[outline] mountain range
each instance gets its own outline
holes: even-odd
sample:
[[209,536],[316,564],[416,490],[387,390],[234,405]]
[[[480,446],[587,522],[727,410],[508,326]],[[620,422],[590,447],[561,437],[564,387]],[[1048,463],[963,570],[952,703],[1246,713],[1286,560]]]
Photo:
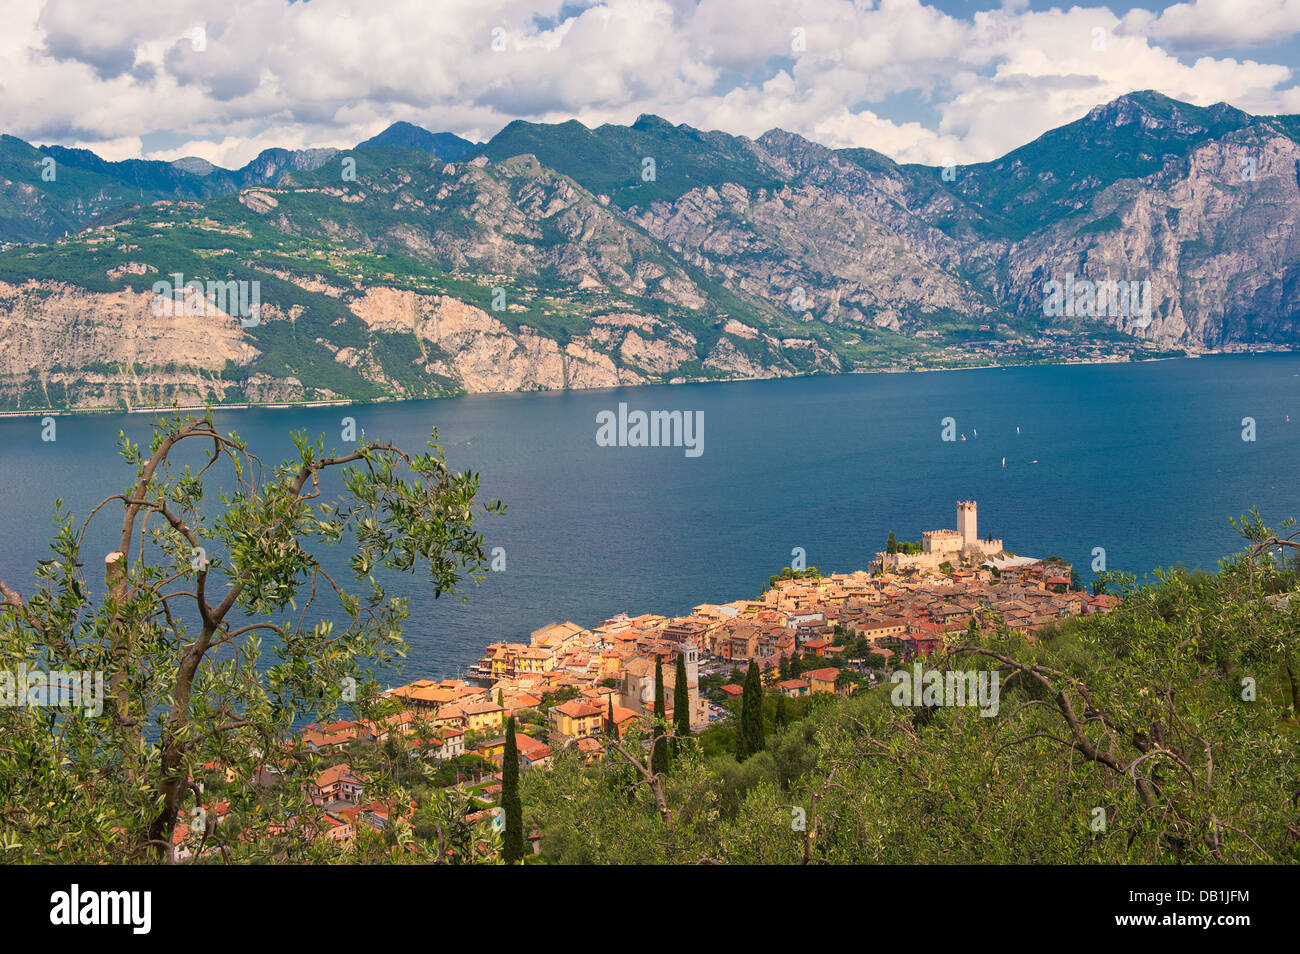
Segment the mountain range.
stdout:
[[[752,140],[642,116],[629,126],[513,122],[483,144],[401,122],[351,149],[267,150],[239,170],[223,169],[200,159],[107,161],[88,151],[0,138],[0,407],[20,410],[260,401],[399,399],[479,391],[539,389],[1039,361],[1118,359],[1294,346],[1300,312],[1300,116],[1253,116],[1225,104],[1199,108],[1149,91],[1126,95],[989,163],[941,167],[900,163],[868,148],[832,149],[777,129]],[[1148,295],[1141,311],[1107,309],[1091,288],[1130,282]],[[225,301],[225,283],[255,283],[253,319]],[[1065,309],[1044,307],[1052,284],[1089,291]]]

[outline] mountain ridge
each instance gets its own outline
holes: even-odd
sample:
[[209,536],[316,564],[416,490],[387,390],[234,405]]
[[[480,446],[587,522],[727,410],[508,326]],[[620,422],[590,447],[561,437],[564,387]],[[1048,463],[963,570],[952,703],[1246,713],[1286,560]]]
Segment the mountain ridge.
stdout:
[[[239,170],[144,160],[110,163],[82,150],[38,149],[9,136],[0,142],[0,302],[0,403],[7,407],[136,405],[181,400],[387,399],[484,390],[585,387],[863,370],[1126,358],[1296,345],[1300,276],[1300,117],[1257,117],[1222,104],[1200,108],[1148,91],[1123,96],[988,163],[949,167],[901,164],[869,148],[834,149],[777,128],[753,140],[642,115],[629,126],[512,122],[482,145],[400,123],[351,149],[267,150]],[[174,273],[211,283],[258,281],[263,320],[253,325],[230,313],[211,314],[212,349],[183,345],[207,326],[152,314],[153,288]],[[1143,315],[1048,308],[1045,289],[1069,281],[1143,284],[1150,306]],[[52,182],[39,177],[50,157],[59,171]]]

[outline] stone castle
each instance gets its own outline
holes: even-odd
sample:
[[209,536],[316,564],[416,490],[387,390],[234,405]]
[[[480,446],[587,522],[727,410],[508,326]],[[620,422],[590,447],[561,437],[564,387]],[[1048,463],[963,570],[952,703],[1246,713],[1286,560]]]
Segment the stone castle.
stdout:
[[976,565],[1003,554],[1003,541],[998,539],[979,540],[977,525],[977,505],[975,501],[958,501],[957,506],[957,530],[943,529],[925,531],[922,536],[922,553],[913,554],[878,552],[871,568],[873,572],[898,572],[911,569],[937,571],[945,561],[955,567],[963,565]]

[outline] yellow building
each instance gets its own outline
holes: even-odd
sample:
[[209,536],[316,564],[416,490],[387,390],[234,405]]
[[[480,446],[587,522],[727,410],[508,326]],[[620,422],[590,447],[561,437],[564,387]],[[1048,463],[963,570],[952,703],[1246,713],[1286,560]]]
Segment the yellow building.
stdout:
[[447,707],[439,713],[439,722],[443,722],[442,715],[461,715],[460,727],[467,731],[494,733],[499,732],[505,717],[505,710],[494,702],[487,700],[468,700]]
[[553,728],[558,735],[568,738],[583,738],[598,734],[602,728],[605,711],[586,701],[576,699],[554,707],[548,711]]

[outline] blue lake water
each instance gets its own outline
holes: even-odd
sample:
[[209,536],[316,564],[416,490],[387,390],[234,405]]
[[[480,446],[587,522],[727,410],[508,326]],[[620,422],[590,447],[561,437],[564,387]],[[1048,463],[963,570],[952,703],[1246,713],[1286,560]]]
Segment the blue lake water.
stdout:
[[[955,501],[977,499],[980,535],[991,532],[1017,553],[1068,558],[1087,580],[1094,547],[1104,547],[1108,566],[1138,573],[1176,564],[1209,569],[1241,543],[1228,520],[1256,506],[1271,524],[1299,513],[1295,479],[1300,461],[1300,355],[1266,355],[1128,364],[991,369],[937,373],[858,375],[555,393],[489,395],[400,404],[217,413],[218,427],[237,431],[265,461],[290,455],[289,431],[304,430],[342,449],[340,418],[352,416],[368,436],[419,449],[435,424],[452,466],[481,472],[483,493],[506,502],[508,513],[483,520],[489,547],[504,547],[507,568],[464,590],[470,602],[435,598],[419,576],[393,581],[392,591],[411,598],[406,677],[450,675],[475,660],[489,640],[520,637],[554,619],[593,624],[620,611],[680,614],[697,604],[750,597],[801,548],[825,571],[864,568],[891,531],[909,541],[930,528],[955,527]],[[118,429],[147,446],[150,415],[59,416],[56,442],[42,442],[38,418],[0,420],[0,476],[6,489],[0,579],[28,592],[35,561],[48,557],[55,496],[79,515],[129,483],[132,471],[114,452]],[[680,448],[598,447],[596,415],[621,403],[632,409],[703,411],[703,454],[691,458]],[[120,532],[120,511],[108,507],[83,556],[97,585],[100,561]],[[952,416],[965,441],[941,441],[941,419]],[[1256,441],[1241,439],[1246,416],[1256,420]]]

